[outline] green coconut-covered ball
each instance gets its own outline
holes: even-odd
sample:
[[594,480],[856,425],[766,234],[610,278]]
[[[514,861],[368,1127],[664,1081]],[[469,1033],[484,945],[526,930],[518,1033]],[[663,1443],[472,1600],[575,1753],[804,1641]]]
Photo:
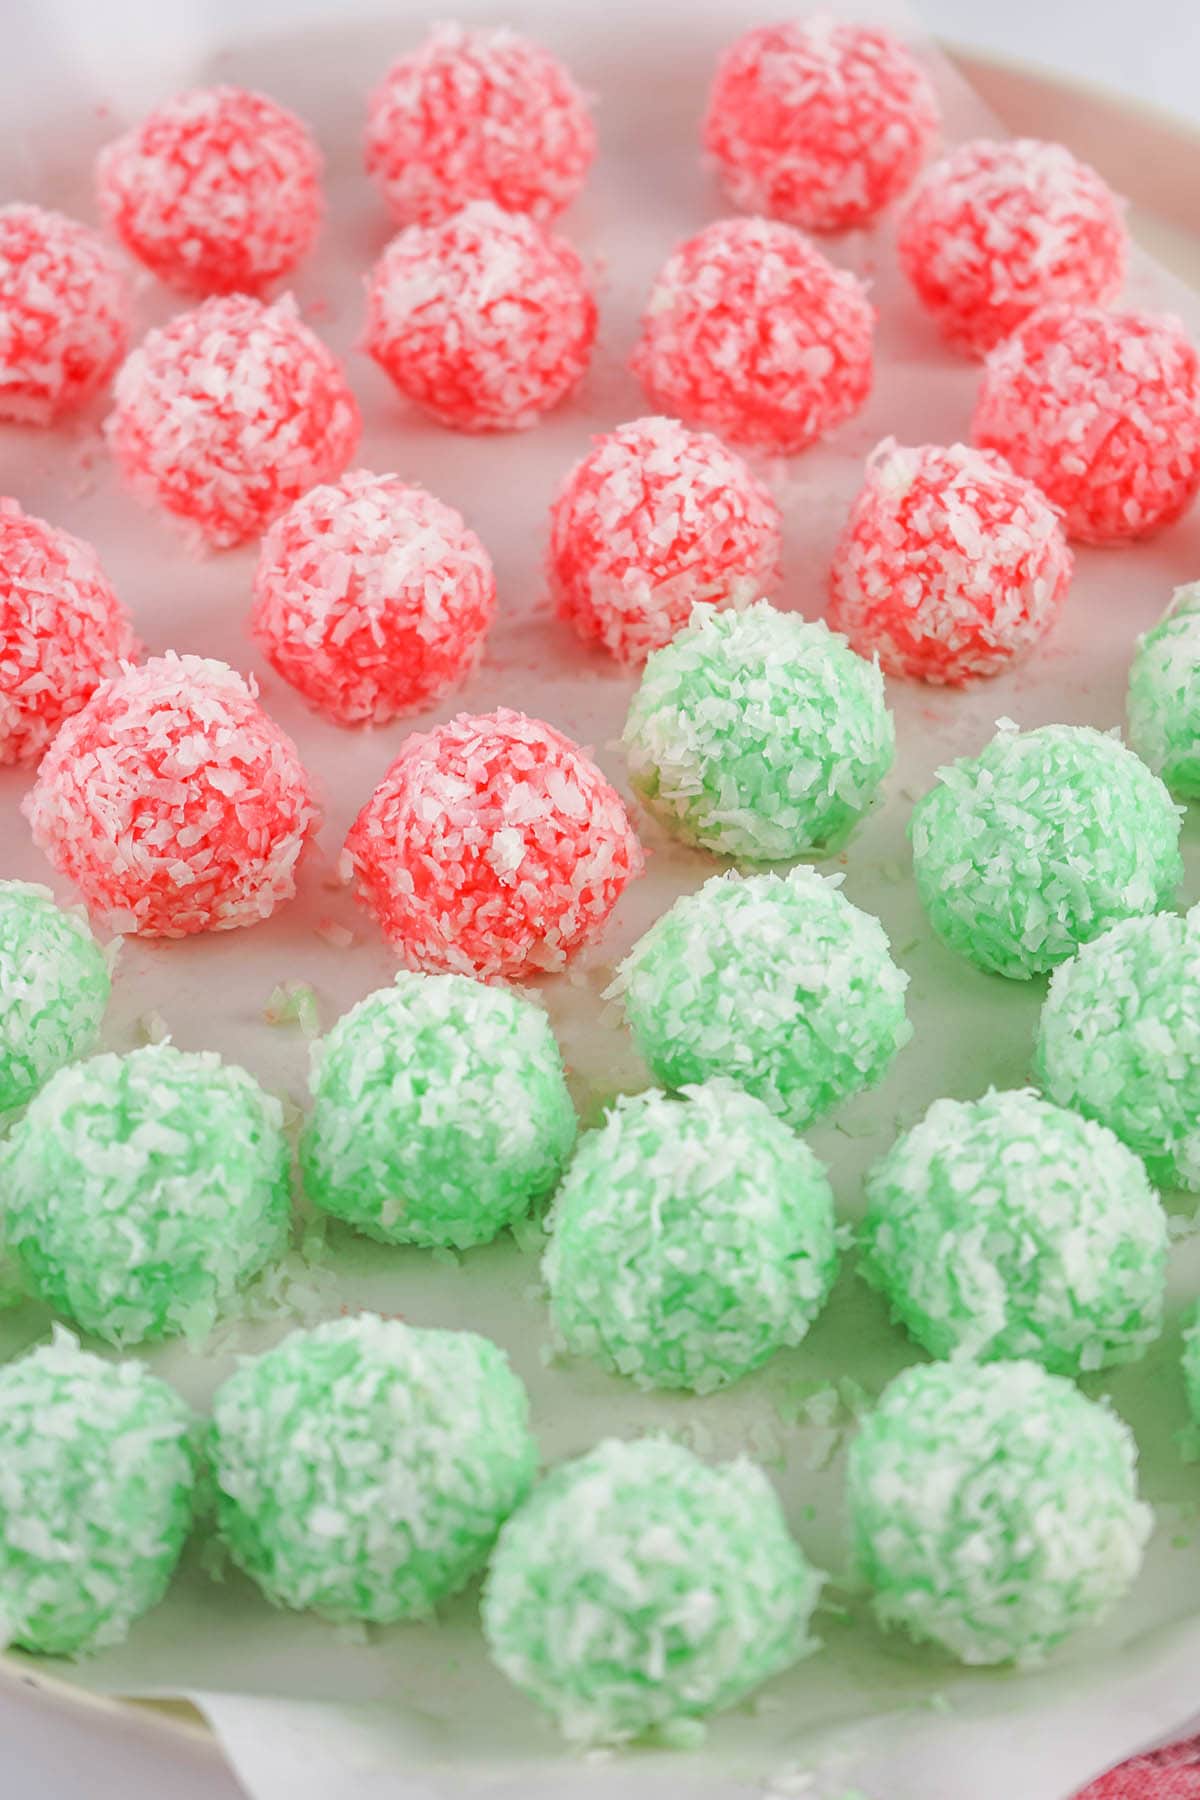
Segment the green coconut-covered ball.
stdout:
[[1185,800],[1200,797],[1200,581],[1177,589],[1165,617],[1139,640],[1130,673],[1127,701],[1127,715],[1131,743],[1150,768],[1161,776],[1172,793]]
[[895,1378],[861,1423],[848,1454],[847,1491],[854,1564],[870,1589],[879,1623],[941,1646],[968,1664],[1036,1663],[1070,1632],[1098,1618],[1126,1592],[1139,1570],[1154,1515],[1138,1498],[1134,1436],[1106,1404],[1087,1399],[1072,1382],[1027,1360],[976,1364],[959,1360],[911,1367]]
[[1191,1321],[1183,1335],[1182,1368],[1188,1405],[1194,1423],[1200,1426],[1200,1311],[1193,1314]]
[[785,860],[840,847],[871,803],[894,760],[895,736],[878,665],[862,658],[824,624],[782,612],[763,601],[741,612],[699,608],[690,625],[649,659],[626,721],[623,740],[632,787],[652,812],[681,838],[715,852],[755,862]]
[[1029,1358],[1058,1373],[1076,1374],[1136,1359],[1161,1331],[1168,1245],[1166,1217],[1141,1161],[1108,1129],[1025,1091],[992,1093],[974,1102],[939,1099],[868,1173],[862,1273],[887,1298],[893,1316],[934,1357]]
[[1082,949],[1053,975],[1041,1013],[1035,1057],[1036,1079],[1050,1098],[1104,1124],[1144,1160],[1156,1183],[1200,1191],[1200,907],[1183,918],[1170,912],[1122,922]]
[[911,1033],[903,1002],[909,978],[893,963],[886,935],[878,919],[855,908],[840,891],[840,877],[823,877],[803,865],[786,874],[720,875],[679,900],[644,934],[621,965],[610,993],[619,994],[639,1050],[658,1082],[675,1090],[718,1076],[729,1077],[797,1129],[824,1114],[849,1096],[878,1082]]
[[544,1267],[555,1334],[568,1350],[595,1358],[644,1386],[710,1392],[760,1366],[775,1350],[801,1342],[828,1295],[837,1267],[833,1195],[822,1163],[762,1102],[724,1081],[712,1081],[674,1097],[655,1091],[618,1099],[602,1127],[584,1134],[555,1201]]
[[275,1605],[315,1611],[330,1619],[385,1623],[427,1616],[482,1566],[502,1522],[530,1489],[538,1462],[526,1391],[495,1344],[469,1331],[420,1329],[365,1313],[294,1332],[273,1349],[243,1364],[214,1396],[212,1444],[219,1531],[233,1558]]
[[31,883],[0,881],[0,1113],[25,1104],[55,1071],[92,1048],[110,995],[110,964],[82,918],[58,908],[49,890]]
[[618,1742],[670,1729],[733,1703],[816,1647],[807,1628],[822,1583],[787,1530],[777,1497],[761,1470],[745,1458],[712,1467],[675,1443],[650,1439],[633,1442],[609,1440],[549,1474],[500,1532],[486,1580],[482,1608],[484,1634],[496,1664],[517,1686],[554,1714],[566,1737],[579,1742]]
[[318,1206],[382,1241],[463,1248],[489,1241],[554,1187],[575,1139],[576,1123],[558,1047],[544,1011],[509,991],[454,974],[400,973],[393,986],[371,994],[341,1019],[316,1050],[312,1081],[313,1107],[301,1139],[301,1163],[307,1193]]
[[196,1460],[192,1417],[179,1395],[135,1362],[111,1363],[82,1352],[71,1334],[58,1330],[52,1341],[0,1369],[0,1643],[50,1655],[72,1655],[121,1641],[132,1623],[164,1595],[191,1527]]
[[202,1336],[238,1288],[282,1252],[289,1229],[289,1157],[279,1102],[264,1092],[248,1073],[209,1052],[184,1053],[163,1042],[122,1055],[105,1054],[59,1071],[37,1095],[9,1139],[3,1170],[7,1240],[34,1295],[87,1331],[118,1345],[175,1335]]
[[1182,875],[1179,813],[1162,781],[1116,738],[1087,727],[1054,725],[1023,733],[1006,721],[978,757],[962,759],[940,770],[938,784],[916,805],[909,826],[918,891],[934,929],[949,946],[985,970],[1021,980],[1048,971],[1119,919],[1150,913],[1168,901]]

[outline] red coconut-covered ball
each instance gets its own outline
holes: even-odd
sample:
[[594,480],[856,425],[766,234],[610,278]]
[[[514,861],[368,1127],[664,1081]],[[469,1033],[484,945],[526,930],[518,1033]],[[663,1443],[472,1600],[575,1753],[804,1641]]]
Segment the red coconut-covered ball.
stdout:
[[557,968],[602,927],[626,884],[641,872],[642,852],[620,798],[598,769],[572,741],[542,722],[503,707],[486,716],[461,715],[430,733],[411,736],[354,823],[346,840],[344,862],[363,902],[407,967],[508,979]]
[[741,458],[712,434],[692,431],[670,418],[646,417],[594,438],[591,450],[569,471],[552,504],[549,572],[559,611],[585,638],[597,640],[620,661],[634,665],[670,640],[687,622],[695,605],[743,605],[774,592],[781,580],[781,516],[772,495]]
[[125,352],[130,298],[124,277],[97,235],[71,218],[33,205],[13,204],[0,207],[0,420],[45,426],[83,403],[107,381]]
[[274,523],[264,538],[254,585],[252,633],[273,666],[315,707],[342,725],[379,724],[430,703],[464,680],[478,662],[495,609],[495,585],[490,557],[459,514],[434,496],[393,476],[355,469],[335,484],[315,487]]
[[65,717],[78,712],[101,681],[120,661],[134,658],[139,648],[128,614],[105,577],[93,546],[37,518],[24,513],[16,500],[0,496],[0,764],[30,761],[39,757]]
[[1042,308],[990,354],[981,385],[973,425],[975,443],[999,451],[1016,469],[1036,483],[1063,514],[1068,535],[1084,542],[1106,544],[1147,536],[1182,515],[1200,487],[1200,358],[1178,319],[1064,304]]
[[976,140],[959,145],[920,177],[900,224],[898,247],[901,264],[924,306],[932,313],[948,343],[968,354],[982,356],[1040,306],[1053,301],[1105,304],[1117,296],[1124,276],[1127,236],[1121,203],[1094,169],[1076,159],[1063,145],[1031,139],[1003,141]]
[[732,203],[747,211],[774,216],[811,231],[836,231],[865,224],[911,183],[939,131],[940,112],[928,78],[906,49],[886,31],[820,16],[806,20],[759,27],[744,34],[721,56],[702,134]]
[[266,918],[294,892],[296,864],[318,815],[295,745],[259,707],[255,686],[218,661],[168,653],[104,681],[81,710],[64,723],[44,758],[25,808],[36,841],[56,870],[76,883],[90,911],[113,931],[166,938],[249,925]]
[[410,226],[390,243],[369,277],[365,348],[403,394],[445,426],[473,432],[529,428],[576,386],[586,369],[595,333],[596,309],[580,258],[568,244],[525,217],[509,214],[488,202],[476,202],[436,226]]
[[158,506],[187,524],[202,541],[215,548],[232,546],[259,532],[310,486],[340,474],[357,445],[359,412],[338,360],[302,322],[290,295],[268,306],[245,295],[212,298],[148,334],[116,374],[113,409],[105,423],[106,438],[129,487],[145,503]]
[[871,389],[874,312],[859,281],[851,273],[834,268],[807,238],[786,224],[758,219],[732,219],[715,222],[676,248],[654,283],[631,366],[655,405],[740,443],[786,453],[797,452],[856,413]]
[[186,91],[157,108],[138,125],[100,151],[96,167],[98,198],[103,215],[127,249],[157,276],[176,289],[195,294],[257,293],[293,268],[309,249],[321,218],[321,154],[308,128],[300,119],[265,95],[229,85]]
[[1031,647],[1054,623],[1069,584],[1073,563],[1057,513],[1033,483],[1014,473],[1000,457],[962,445],[902,447],[889,437],[868,458],[865,484],[854,504],[831,566],[829,621],[863,657],[877,656],[886,672],[942,685],[956,685],[994,674]]
[[546,50],[506,29],[466,29],[453,23],[436,26],[419,48],[395,61],[369,100],[365,145],[366,164],[399,224],[438,222],[472,200],[490,200],[509,212],[528,214],[543,224],[551,222],[577,194],[595,152],[595,134],[586,101],[562,64]]

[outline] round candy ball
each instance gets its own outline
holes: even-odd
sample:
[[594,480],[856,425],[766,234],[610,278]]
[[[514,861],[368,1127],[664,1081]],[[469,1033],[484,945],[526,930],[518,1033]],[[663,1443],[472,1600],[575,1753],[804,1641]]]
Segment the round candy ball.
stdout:
[[349,830],[343,857],[362,901],[408,968],[512,978],[562,968],[570,956],[601,929],[625,886],[642,871],[642,854],[623,804],[600,771],[571,740],[540,721],[503,707],[485,716],[460,715],[429,733],[412,735]]
[[78,407],[106,383],[125,352],[130,304],[126,280],[96,233],[64,215],[31,205],[15,203],[0,207],[0,421],[46,426]]
[[210,1052],[184,1053],[165,1042],[120,1055],[105,1054],[59,1071],[36,1096],[10,1137],[5,1156],[6,1235],[31,1290],[40,1300],[93,1334],[119,1346],[175,1335],[203,1336],[240,1287],[282,1253],[288,1233],[290,1152],[283,1132],[281,1106],[244,1071]]
[[295,746],[258,704],[256,687],[218,661],[167,653],[102,683],[81,711],[65,722],[39,768],[36,784],[24,804],[35,838],[54,868],[77,884],[90,911],[115,931],[169,937],[257,924],[295,892],[295,867],[318,818],[315,803]]
[[726,1082],[710,1082],[673,1097],[656,1091],[618,1099],[601,1127],[584,1134],[554,1202],[543,1269],[555,1335],[569,1351],[594,1358],[646,1388],[685,1388],[706,1394],[758,1368],[777,1350],[801,1342],[829,1294],[837,1268],[833,1195],[824,1168],[812,1152],[760,1101]]
[[512,1682],[554,1715],[564,1735],[576,1742],[622,1742],[654,1730],[666,1736],[687,1721],[733,1704],[816,1647],[807,1630],[822,1581],[789,1534],[778,1499],[762,1471],[745,1457],[711,1467],[678,1444],[659,1439],[608,1440],[548,1475],[500,1531],[481,1599],[484,1635],[494,1661]]
[[623,735],[631,785],[647,806],[675,835],[715,852],[757,862],[789,859],[841,846],[874,798],[894,759],[895,735],[878,667],[857,655],[824,624],[777,611],[765,601],[742,612],[703,612],[668,645],[651,656],[632,702]]
[[877,655],[886,672],[942,685],[958,685],[998,673],[1031,648],[1055,622],[1071,579],[1072,559],[1055,510],[1031,482],[1014,473],[999,457],[961,445],[905,448],[888,438],[868,458],[865,484],[853,506],[831,564],[829,621],[864,656]]
[[860,411],[871,388],[874,311],[858,278],[831,265],[802,234],[787,225],[757,218],[716,221],[677,247],[659,274],[645,310],[631,367],[656,407],[718,432],[732,441],[783,453],[796,453]]
[[458,512],[423,489],[392,477],[355,469],[333,484],[314,487],[277,520],[264,536],[255,578],[251,630],[271,664],[315,708],[342,725],[379,724],[428,705],[465,680],[477,665],[495,610],[495,582],[489,554]]
[[190,294],[257,293],[294,268],[309,249],[320,222],[322,158],[316,143],[303,121],[262,93],[225,85],[183,92],[153,110],[141,123],[102,149],[95,164],[100,211],[128,251],[168,285]]
[[359,411],[337,359],[302,322],[290,295],[269,305],[241,294],[215,298],[151,331],[119,370],[114,386],[114,406],[105,424],[106,438],[126,483],[138,498],[174,516],[209,548],[229,547],[257,534],[313,484],[336,477],[349,461],[359,435]]
[[695,605],[741,605],[773,592],[781,582],[782,520],[775,500],[742,459],[710,434],[690,431],[673,419],[649,416],[593,438],[591,450],[569,471],[552,504],[549,572],[559,611],[584,638],[600,642],[619,662],[635,665],[666,643],[687,623]]
[[575,1139],[576,1121],[557,1044],[544,1011],[512,992],[460,976],[401,973],[392,986],[373,993],[343,1016],[314,1050],[313,1105],[301,1139],[300,1156],[306,1191],[316,1205],[380,1241],[463,1249],[489,1241],[555,1187]]
[[868,1173],[862,1273],[886,1297],[893,1317],[934,1357],[1031,1358],[1056,1373],[1076,1375],[1138,1358],[1161,1331],[1168,1247],[1166,1217],[1141,1161],[1109,1130],[1027,1092],[990,1092],[979,1101],[938,1100]]
[[580,188],[595,151],[595,135],[587,103],[565,67],[545,49],[507,29],[467,29],[455,24],[437,24],[417,49],[396,60],[370,97],[365,142],[366,165],[398,223],[436,223],[472,200],[484,200],[547,224],[568,205]]
[[937,783],[914,808],[909,827],[917,888],[932,925],[946,944],[984,970],[1020,980],[1047,972],[1119,919],[1149,913],[1168,902],[1183,873],[1179,851],[1180,815],[1163,784],[1116,738],[1088,727],[1053,725],[1022,733],[1004,720],[997,734],[976,758],[962,758],[939,771]]
[[895,1378],[863,1421],[848,1453],[847,1488],[854,1562],[871,1589],[879,1623],[903,1628],[915,1640],[933,1642],[968,1664],[1037,1663],[1070,1632],[1095,1620],[1126,1593],[1139,1569],[1154,1515],[1137,1497],[1135,1441],[1129,1430],[1106,1405],[1085,1398],[1072,1382],[1026,1360],[978,1364],[956,1361],[911,1367]]
[[211,1444],[219,1530],[234,1559],[274,1605],[313,1610],[330,1619],[387,1623],[426,1617],[482,1567],[500,1525],[529,1490],[538,1464],[526,1391],[495,1344],[468,1331],[419,1329],[364,1313],[292,1333],[273,1349],[244,1363],[215,1393]]
[[838,231],[865,224],[910,185],[938,133],[940,118],[936,97],[925,74],[901,44],[886,31],[824,17],[752,28],[725,51],[719,62],[703,129],[704,147],[713,159],[730,200],[745,211],[777,217],[810,231]]
[[840,891],[839,881],[800,865],[786,875],[718,876],[676,901],[639,940],[619,968],[612,991],[620,995],[638,1048],[657,1081],[675,1090],[718,1076],[727,1076],[798,1130],[883,1077],[897,1051],[912,1036],[903,1001],[909,978],[892,961],[887,937],[878,919],[853,907]]
[[1093,169],[1077,160],[1063,145],[1031,139],[975,140],[958,145],[920,177],[900,223],[898,249],[902,268],[949,344],[970,355],[982,356],[1021,324],[1036,308],[1051,302],[1108,305],[1119,292],[1124,276],[1127,235],[1121,203]]
[[1083,948],[1053,976],[1041,1013],[1035,1065],[1038,1080],[1052,1099],[1104,1124],[1142,1158],[1156,1183],[1200,1191],[1200,914],[1195,909],[1184,918],[1168,913],[1123,921]]
[[139,648],[131,620],[105,577],[91,545],[23,511],[15,500],[0,496],[0,764],[34,761],[42,754],[64,718],[78,711],[104,676],[114,671],[120,661],[134,658]]
[[191,1414],[179,1395],[135,1362],[108,1362],[83,1352],[70,1334],[58,1330],[51,1341],[0,1369],[0,1619],[5,1641],[37,1654],[63,1656],[90,1652],[123,1640],[133,1622],[163,1598],[191,1527],[197,1458]]
[[1127,717],[1131,744],[1149,767],[1161,776],[1172,793],[1182,800],[1200,797],[1200,581],[1177,588],[1166,614],[1152,630],[1139,638],[1130,673],[1127,700]]
[[14,881],[0,881],[0,1114],[25,1103],[58,1069],[90,1049],[102,1021],[112,987],[108,960],[81,918],[60,909],[46,888]]
[[999,451],[1017,471],[1036,483],[1063,516],[1067,535],[1087,543],[1110,544],[1148,536],[1182,515],[1200,487],[1200,356],[1177,319],[1064,304],[1041,308],[989,356],[979,392],[972,430],[975,443]]
[[392,241],[369,275],[364,347],[404,396],[446,427],[469,432],[527,429],[575,388],[587,366],[596,329],[596,309],[581,260],[566,240],[550,235],[529,218],[507,214],[490,202],[474,202],[437,225],[408,227]]

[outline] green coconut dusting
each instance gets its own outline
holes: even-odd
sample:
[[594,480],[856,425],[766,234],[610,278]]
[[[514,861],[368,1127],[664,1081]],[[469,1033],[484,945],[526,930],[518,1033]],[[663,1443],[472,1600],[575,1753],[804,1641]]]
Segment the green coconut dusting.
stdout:
[[718,876],[681,898],[645,933],[619,968],[610,993],[620,995],[639,1050],[659,1083],[677,1089],[726,1075],[798,1129],[882,1078],[895,1054],[912,1036],[903,1001],[909,978],[892,961],[887,938],[878,920],[851,905],[839,890],[840,877],[824,877],[801,866],[784,875]]
[[516,994],[460,976],[401,973],[392,986],[372,994],[341,1018],[314,1054],[313,1109],[301,1139],[301,1163],[307,1192],[315,1204],[371,1236],[388,1242],[466,1248],[494,1238],[555,1186],[575,1140],[576,1121],[557,1044],[544,1012]]
[[1054,974],[1041,1013],[1035,1059],[1036,1079],[1051,1099],[1105,1125],[1143,1159],[1156,1183],[1200,1191],[1200,908],[1185,917],[1167,913],[1123,922],[1080,951]]
[[49,1344],[0,1369],[0,1641],[44,1654],[69,1656],[123,1640],[132,1622],[162,1599],[191,1526],[196,1458],[191,1415],[181,1398],[135,1362],[112,1364],[82,1352],[71,1334],[58,1330]]
[[1136,1359],[1161,1331],[1168,1243],[1166,1215],[1139,1159],[1108,1130],[1027,1092],[991,1093],[976,1102],[937,1101],[868,1174],[862,1273],[888,1299],[892,1315],[934,1357],[1031,1358],[1059,1374],[1077,1374]]
[[753,861],[785,860],[840,847],[873,800],[894,759],[895,734],[878,665],[859,656],[824,624],[777,611],[764,600],[742,612],[720,612],[705,606],[670,644],[650,656],[629,713],[623,737],[631,784],[643,801],[677,836],[716,852]]
[[1172,792],[1183,800],[1200,796],[1200,581],[1177,589],[1165,617],[1149,632],[1140,638],[1131,667],[1127,700],[1130,739],[1135,749],[1153,771],[1160,774]]
[[996,736],[978,757],[960,760],[939,771],[939,782],[915,807],[909,826],[918,891],[934,928],[949,946],[985,970],[1021,980],[1051,969],[1119,919],[1149,913],[1168,901],[1182,875],[1179,813],[1162,782],[1114,737],[1086,727],[1055,725],[1024,733],[1004,720]]
[[685,1721],[732,1704],[815,1648],[807,1628],[822,1582],[788,1532],[777,1497],[760,1468],[745,1459],[711,1467],[677,1444],[653,1439],[634,1442],[609,1440],[545,1478],[500,1533],[486,1580],[482,1606],[484,1634],[496,1664],[516,1685],[553,1713],[567,1738],[580,1742],[621,1742],[653,1730],[668,1735]]
[[92,1047],[110,997],[110,976],[107,958],[82,919],[60,909],[47,888],[8,880],[0,883],[0,1113],[25,1104],[52,1074]]
[[594,1357],[645,1386],[710,1392],[761,1365],[776,1349],[800,1343],[827,1297],[837,1267],[833,1196],[823,1166],[808,1148],[758,1100],[728,1083],[715,1082],[686,1090],[682,1099],[655,1092],[619,1099],[601,1127],[584,1135],[556,1199],[550,1221],[552,1236],[543,1264],[555,1334],[570,1351]]
[[1193,1315],[1190,1323],[1183,1335],[1182,1368],[1188,1405],[1194,1423],[1200,1426],[1200,1312]]
[[279,1102],[262,1091],[247,1073],[209,1053],[185,1053],[161,1043],[123,1055],[105,1054],[58,1072],[36,1097],[10,1138],[3,1166],[7,1238],[27,1284],[38,1298],[85,1329],[117,1345],[181,1334],[196,1337],[208,1330],[237,1289],[283,1251],[289,1228],[289,1157]]
[[538,1464],[525,1389],[496,1345],[472,1332],[422,1329],[365,1314],[294,1332],[273,1349],[243,1365],[214,1396],[212,1443],[219,1530],[234,1559],[274,1604],[344,1620],[388,1622],[425,1617],[481,1568],[502,1522],[529,1490]]
[[960,1361],[911,1367],[895,1378],[861,1424],[848,1453],[847,1489],[854,1564],[872,1591],[879,1622],[939,1645],[969,1664],[1036,1663],[1071,1631],[1098,1618],[1127,1591],[1139,1569],[1154,1515],[1137,1497],[1135,1442],[1127,1427],[1105,1404],[1087,1400],[1071,1382],[1028,1361],[975,1364]]

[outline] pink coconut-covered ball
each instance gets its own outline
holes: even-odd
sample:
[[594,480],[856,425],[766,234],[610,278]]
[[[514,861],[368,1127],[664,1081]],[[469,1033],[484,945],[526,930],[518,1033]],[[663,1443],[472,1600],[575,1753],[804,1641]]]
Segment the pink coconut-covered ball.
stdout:
[[1003,454],[1014,468],[1037,483],[1062,513],[1068,535],[1086,543],[1107,544],[1145,537],[1181,516],[1200,487],[1200,357],[1180,322],[1172,317],[1063,304],[1041,309],[990,354],[981,384],[973,425],[974,442]]
[[871,388],[874,311],[861,284],[851,273],[834,268],[806,237],[786,224],[760,219],[728,219],[715,222],[676,248],[653,285],[631,366],[654,405],[736,442],[784,453],[795,453],[857,413]]
[[63,724],[41,764],[34,787],[24,804],[36,841],[57,871],[75,883],[91,913],[112,931],[171,938],[255,924],[294,894],[296,865],[318,815],[295,745],[259,707],[255,686],[218,661],[169,653],[103,681],[81,710]]
[[1057,513],[1034,484],[1012,471],[999,456],[962,445],[902,447],[889,437],[868,458],[865,484],[854,504],[831,566],[828,621],[864,657],[876,656],[886,672],[939,685],[957,685],[995,674],[1030,649],[1055,621],[1069,585],[1073,562]]
[[423,489],[391,476],[356,470],[308,492],[274,523],[264,538],[254,584],[252,634],[274,667],[317,709],[342,725],[380,724],[428,704],[462,682],[477,664],[495,609],[495,584],[490,557],[458,512]]
[[642,853],[620,797],[579,746],[546,724],[505,707],[483,716],[461,715],[430,733],[411,736],[354,823],[345,843],[344,868],[406,967],[473,974],[489,979],[518,977],[560,968],[605,922],[626,884],[641,872]]
[[0,420],[46,426],[79,406],[106,383],[126,349],[130,300],[126,280],[98,235],[70,217],[32,205],[16,203],[0,207]]
[[137,497],[172,514],[212,548],[230,547],[260,532],[295,499],[317,482],[337,477],[351,457],[359,435],[359,410],[337,359],[303,323],[291,295],[268,305],[244,295],[212,298],[148,334],[119,370],[114,386],[114,406],[105,424],[106,437],[127,484]]
[[952,347],[981,357],[1038,307],[1054,301],[1105,304],[1116,298],[1123,280],[1128,239],[1121,203],[1094,169],[1076,159],[1064,145],[1031,139],[975,140],[959,145],[919,179],[901,221],[898,240],[899,259],[917,294]]
[[595,135],[586,100],[563,65],[545,49],[507,29],[466,29],[454,23],[437,25],[416,50],[397,59],[369,99],[365,144],[366,167],[379,185],[397,223],[436,223],[473,200],[489,200],[510,212],[527,214],[544,224],[552,221],[572,200],[582,184],[595,150]]
[[886,31],[821,16],[751,29],[728,48],[718,64],[703,130],[704,149],[713,157],[730,201],[746,211],[769,215],[811,231],[838,231],[867,223],[911,183],[939,132],[940,116],[936,98],[924,71],[899,41]]
[[128,250],[166,284],[191,294],[258,293],[295,267],[308,250],[320,223],[322,159],[317,144],[303,121],[265,95],[230,85],[186,91],[153,110],[141,123],[102,149],[96,163],[97,196],[105,219]]
[[596,328],[596,309],[581,260],[571,246],[525,217],[509,214],[489,202],[475,202],[437,225],[408,227],[391,242],[369,276],[365,348],[403,395],[445,426],[471,432],[515,430],[530,427],[577,385],[587,367]]
[[781,580],[781,516],[773,497],[742,458],[709,433],[692,431],[671,418],[646,416],[593,439],[592,448],[569,471],[552,503],[549,572],[559,611],[587,639],[599,641],[620,662],[637,665],[687,624],[695,605],[743,605],[774,592]]
[[79,711],[98,685],[121,661],[133,659],[139,648],[131,620],[103,573],[93,546],[25,512],[14,498],[0,497],[0,765],[30,761],[39,757],[65,718]]

